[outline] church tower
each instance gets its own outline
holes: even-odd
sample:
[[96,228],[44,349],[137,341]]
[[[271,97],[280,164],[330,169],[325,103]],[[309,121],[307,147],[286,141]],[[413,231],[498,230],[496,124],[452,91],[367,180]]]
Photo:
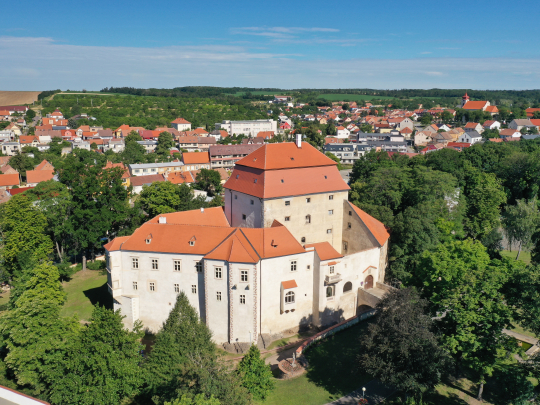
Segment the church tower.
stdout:
[[466,92],[464,96],[462,96],[462,101],[460,107],[463,108],[464,106],[469,100],[470,99],[467,93]]

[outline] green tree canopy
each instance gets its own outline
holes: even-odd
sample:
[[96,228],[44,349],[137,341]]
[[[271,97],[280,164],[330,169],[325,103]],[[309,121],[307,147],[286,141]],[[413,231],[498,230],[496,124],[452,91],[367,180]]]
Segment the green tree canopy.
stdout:
[[202,168],[196,175],[196,185],[198,189],[205,191],[211,196],[221,193],[222,189],[221,180],[221,176],[219,172],[215,170]]
[[155,182],[148,186],[144,186],[137,201],[137,206],[152,218],[160,214],[201,208],[206,206],[204,197],[200,196],[195,198],[191,189],[187,184],[176,185],[169,182]]
[[518,253],[515,260],[518,260],[522,247],[529,248],[532,242],[532,238],[537,229],[540,224],[540,212],[538,209],[538,203],[536,198],[528,202],[524,200],[518,200],[515,206],[507,206],[506,211],[503,217],[503,223],[507,237],[510,243],[516,242],[518,245]]
[[256,345],[252,344],[247,354],[243,358],[237,366],[237,370],[241,378],[243,386],[251,393],[254,399],[259,400],[264,400],[274,388],[273,376],[270,368],[261,357],[260,352]]

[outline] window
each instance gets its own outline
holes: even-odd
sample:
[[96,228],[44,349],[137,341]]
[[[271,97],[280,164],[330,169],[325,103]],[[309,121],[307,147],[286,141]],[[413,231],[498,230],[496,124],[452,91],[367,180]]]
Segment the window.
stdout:
[[216,267],[215,270],[215,278],[218,279],[222,279],[222,268],[220,267]]
[[139,263],[138,258],[132,258],[132,269],[138,269],[139,267]]
[[[235,195],[234,197],[235,201],[237,199],[237,195]],[[238,179],[238,174],[237,177]]]
[[192,285],[191,288],[192,294],[196,294],[197,292],[197,287],[196,285]]
[[244,214],[242,214],[242,219],[245,220],[246,220],[246,215]]
[[311,215],[306,215],[305,220],[306,220],[306,224],[310,224],[311,222]]
[[241,282],[248,282],[248,271],[246,270],[241,270]]
[[158,259],[152,259],[152,270],[158,270]]
[[259,179],[254,179],[254,183],[257,183],[257,180]]
[[288,206],[290,206],[290,201],[285,201],[285,205]]
[[326,297],[329,298],[333,297],[334,295],[334,286],[328,286],[326,289]]
[[327,229],[326,233],[327,231],[327,234],[331,234],[332,233],[332,229]]
[[195,241],[189,241],[189,245],[192,246],[194,246],[195,245]]
[[200,262],[196,262],[195,266],[196,272],[201,273],[203,270],[203,264],[201,260]]
[[335,266],[330,266],[329,270],[330,274],[334,274],[335,272]]
[[179,260],[174,260],[174,271],[181,271],[181,261]]
[[333,215],[334,210],[333,212],[333,210],[329,210],[328,213],[329,215]]
[[240,304],[245,304],[246,302],[245,295],[240,295]]
[[296,271],[297,269],[297,261],[291,261],[291,271]]
[[174,289],[175,293],[179,293],[180,291],[180,289],[179,284],[175,283],[174,285]]
[[344,241],[343,244],[343,249],[346,253],[348,249],[348,242]]
[[352,216],[352,211],[349,211],[349,216]]
[[138,290],[138,284],[137,282],[133,282],[132,284],[133,290]]
[[153,292],[155,291],[155,282],[149,282],[149,290]]
[[347,284],[346,282],[343,288],[343,291],[344,293],[352,290],[352,284],[351,282],[347,282]]
[[311,266],[309,265],[307,265],[307,269],[308,271],[311,270]]
[[285,302],[286,304],[290,304],[295,302],[295,293],[291,291],[290,291],[285,294]]
[[221,301],[222,299],[222,297],[221,292],[217,292],[216,295],[216,297],[217,301]]
[[352,225],[349,221],[348,226],[348,228],[351,229],[352,227]]
[[311,199],[310,198],[306,198],[306,203],[310,203],[311,201]]
[[329,195],[329,200],[333,200],[333,195]]
[[250,200],[250,204],[253,205],[254,205],[254,200]]
[[305,243],[306,241],[306,237],[302,237],[301,240],[302,243]]
[[285,221],[290,221],[290,216],[286,216],[285,219]]
[[146,240],[146,244],[150,244],[151,243],[151,239],[146,239],[145,242]]

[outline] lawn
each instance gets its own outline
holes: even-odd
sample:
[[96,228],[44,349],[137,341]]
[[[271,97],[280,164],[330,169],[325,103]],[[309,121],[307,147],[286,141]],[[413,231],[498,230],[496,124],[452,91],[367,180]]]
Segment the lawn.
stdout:
[[94,304],[104,305],[108,308],[112,308],[112,298],[109,293],[107,287],[107,277],[102,271],[94,270],[88,270],[84,271],[79,271],[73,275],[70,281],[62,283],[67,295],[67,300],[61,312],[61,316],[69,316],[76,315],[82,320],[88,321],[92,313]]
[[[530,264],[531,260],[531,253],[528,251],[521,251],[519,258],[519,259],[527,264]],[[517,258],[517,250],[510,251],[506,250],[504,250],[500,252],[503,257],[507,257],[513,259]]]
[[265,401],[259,403],[266,405],[294,405],[298,404],[307,405],[321,405],[335,400],[357,389],[373,378],[360,372],[355,372],[357,363],[357,355],[356,344],[358,337],[367,326],[368,321],[341,332],[316,346],[309,349],[305,354],[309,364],[308,372],[302,376],[291,380],[276,380],[276,388]]
[[330,101],[357,101],[377,99],[377,100],[381,99],[392,99],[395,97],[383,96],[371,95],[349,94],[320,94],[317,98],[323,98]]

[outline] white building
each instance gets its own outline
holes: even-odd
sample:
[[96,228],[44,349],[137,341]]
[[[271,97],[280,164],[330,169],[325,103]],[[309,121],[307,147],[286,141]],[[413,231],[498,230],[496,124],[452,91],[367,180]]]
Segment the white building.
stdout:
[[350,135],[350,131],[342,126],[338,126],[336,129],[336,137],[342,139],[348,139]]
[[273,131],[275,134],[277,131],[277,122],[274,120],[267,119],[269,120],[234,121],[225,120],[221,123],[216,123],[215,128],[217,130],[223,130],[227,131],[231,135],[236,135],[243,134],[249,136],[256,137],[259,132],[266,131]]
[[145,223],[130,236],[118,237],[106,245],[109,290],[114,299],[114,309],[121,309],[126,326],[131,327],[136,319],[140,319],[146,328],[157,331],[166,319],[179,291],[184,291],[199,314],[212,331],[215,342],[257,342],[259,335],[299,329],[311,325],[324,326],[355,316],[358,305],[372,302],[382,296],[385,290],[384,280],[389,235],[384,225],[347,201],[348,186],[342,179],[334,162],[308,144],[298,142],[267,144],[237,162],[230,178],[225,184],[225,207],[164,214]]
[[481,141],[482,137],[478,132],[474,131],[469,131],[471,132],[466,132],[461,135],[458,139],[458,142],[468,143],[473,144]]
[[190,131],[191,129],[191,123],[183,118],[178,118],[171,122],[172,127],[179,131]]

